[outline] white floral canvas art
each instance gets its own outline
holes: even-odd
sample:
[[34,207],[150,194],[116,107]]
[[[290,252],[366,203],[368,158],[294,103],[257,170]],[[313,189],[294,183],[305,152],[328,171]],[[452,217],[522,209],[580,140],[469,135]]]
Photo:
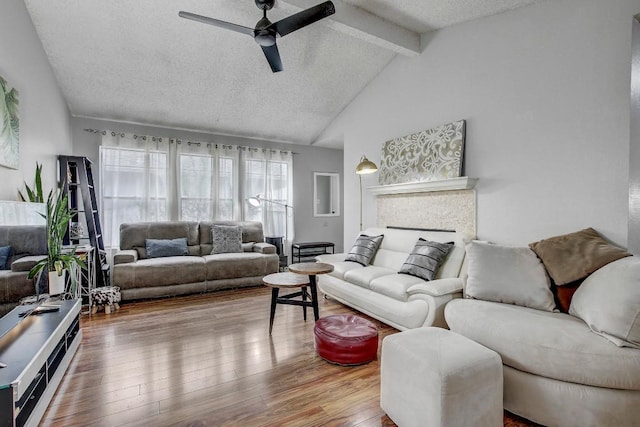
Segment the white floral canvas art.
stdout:
[[19,126],[18,103],[18,91],[14,88],[9,87],[8,83],[0,75],[0,165],[15,169],[19,169]]
[[381,164],[379,176],[379,184],[383,185],[441,180],[460,177],[462,173],[465,135],[465,121],[461,120],[388,141],[383,145],[381,157]]

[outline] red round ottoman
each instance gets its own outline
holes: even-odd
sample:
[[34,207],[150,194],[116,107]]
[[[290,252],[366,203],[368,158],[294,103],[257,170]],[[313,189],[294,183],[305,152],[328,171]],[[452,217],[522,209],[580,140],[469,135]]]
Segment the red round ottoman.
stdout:
[[376,358],[378,347],[378,331],[375,325],[371,322],[358,316],[341,314],[324,317],[316,321],[314,329],[316,352],[324,359],[332,363],[343,365],[356,365],[368,363]]

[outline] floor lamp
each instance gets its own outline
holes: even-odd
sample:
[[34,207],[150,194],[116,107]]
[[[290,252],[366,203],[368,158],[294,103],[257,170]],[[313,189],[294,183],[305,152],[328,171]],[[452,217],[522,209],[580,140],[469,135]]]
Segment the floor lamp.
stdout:
[[268,199],[266,199],[259,194],[248,198],[247,200],[249,204],[255,207],[259,207],[263,202],[271,203],[277,205],[285,207],[285,239],[283,251],[288,254],[287,246],[288,236],[288,210],[290,207],[293,211],[293,206],[280,202]]
[[368,174],[375,173],[378,169],[376,164],[367,159],[365,155],[362,155],[360,161],[355,170],[359,177],[360,193],[360,227],[359,231],[362,231],[363,225],[363,216],[362,212],[363,204],[363,199],[362,192],[363,194],[362,181],[362,174]]

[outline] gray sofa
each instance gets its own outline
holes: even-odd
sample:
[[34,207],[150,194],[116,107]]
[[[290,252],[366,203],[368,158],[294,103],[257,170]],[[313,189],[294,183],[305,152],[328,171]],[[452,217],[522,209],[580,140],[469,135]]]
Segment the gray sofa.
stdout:
[[[260,222],[247,221],[187,222],[161,222],[127,223],[120,225],[120,250],[114,255],[112,285],[120,287],[122,300],[131,300],[199,293],[221,289],[260,285],[263,276],[279,271],[279,260],[275,246],[264,242],[263,230]],[[240,225],[242,229],[243,252],[212,254],[212,236],[211,229],[214,224],[225,225]],[[187,238],[188,255],[153,258],[148,258],[146,252],[146,239],[174,239]]]
[[27,278],[29,272],[34,265],[47,254],[46,226],[2,226],[0,228],[0,246],[11,246],[12,254],[7,263],[11,269],[0,270],[0,316],[5,314],[15,307],[22,298],[35,294],[34,281]]

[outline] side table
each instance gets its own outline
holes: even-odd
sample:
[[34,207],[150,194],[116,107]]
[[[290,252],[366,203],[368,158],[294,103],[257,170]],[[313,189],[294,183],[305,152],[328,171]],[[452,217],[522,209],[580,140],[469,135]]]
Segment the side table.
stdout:
[[279,271],[284,271],[288,263],[288,255],[284,254],[283,236],[265,236],[265,242],[273,245],[276,247],[276,251],[279,257]]
[[329,273],[333,271],[334,269],[333,265],[325,263],[311,262],[301,263],[292,264],[288,267],[290,272],[309,276],[309,282],[310,292],[312,299],[312,304],[314,311],[314,316],[316,322],[319,318],[319,311],[317,293],[317,286],[316,275]]
[[[286,272],[268,274],[263,279],[264,284],[272,288],[272,293],[270,315],[269,333],[271,336],[276,307],[277,303],[281,304],[298,305],[303,307],[303,315],[305,322],[307,317],[306,312],[306,308],[313,305],[314,297],[308,294],[306,288],[309,284],[309,280],[307,276]],[[301,287],[300,291],[281,296],[279,296],[279,288],[296,288]],[[303,300],[295,300],[296,297],[301,297]],[[311,301],[306,300],[311,296]]]
[[[316,256],[325,254],[334,253],[335,247],[334,243],[330,242],[303,242],[292,244],[292,261],[300,263],[312,259]],[[327,251],[331,248],[331,252]]]

